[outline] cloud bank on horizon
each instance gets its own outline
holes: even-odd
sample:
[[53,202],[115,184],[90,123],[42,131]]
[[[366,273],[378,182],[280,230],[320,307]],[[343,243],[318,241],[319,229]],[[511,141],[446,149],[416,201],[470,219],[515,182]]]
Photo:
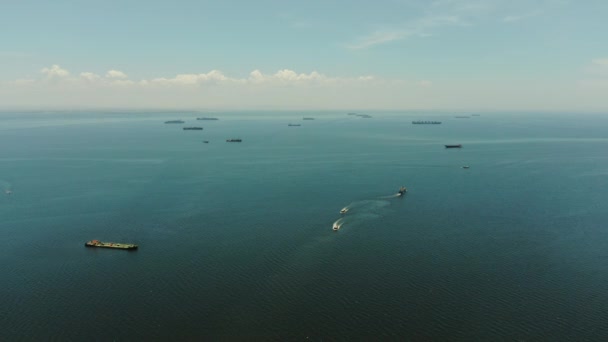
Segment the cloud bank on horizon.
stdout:
[[67,0],[32,7],[18,2],[8,11],[0,12],[0,22],[15,30],[0,30],[0,106],[4,108],[81,107],[175,108],[192,107],[221,109],[244,108],[341,109],[345,108],[388,109],[608,110],[605,95],[608,91],[608,51],[604,47],[604,32],[608,32],[608,7],[604,1],[590,0],[584,3],[562,0],[410,0],[361,3],[313,0],[307,2],[283,4],[274,1],[217,3],[184,0],[172,5],[134,1],[127,3],[115,0],[97,4],[75,4]]

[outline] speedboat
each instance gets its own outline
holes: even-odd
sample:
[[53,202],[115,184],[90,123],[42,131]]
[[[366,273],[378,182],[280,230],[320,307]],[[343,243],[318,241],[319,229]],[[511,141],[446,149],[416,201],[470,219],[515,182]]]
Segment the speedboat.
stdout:
[[461,167],[464,169],[469,169],[469,166],[467,165]]
[[336,231],[340,229],[341,225],[342,224],[337,224],[335,222],[332,228],[335,232]]
[[401,196],[406,192],[407,192],[407,189],[406,188],[402,186],[402,188],[401,186],[398,192],[398,195]]
[[345,208],[347,207],[344,208],[340,210],[340,214],[346,214],[344,213],[348,212],[349,208]]
[[5,193],[8,195],[11,195],[12,193],[12,191],[7,189],[6,191],[5,189]]

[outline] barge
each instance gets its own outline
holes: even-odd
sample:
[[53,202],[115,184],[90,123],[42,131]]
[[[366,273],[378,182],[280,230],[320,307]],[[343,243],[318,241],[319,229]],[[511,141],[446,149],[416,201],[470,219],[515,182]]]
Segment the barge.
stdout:
[[130,250],[134,250],[138,248],[138,245],[132,244],[119,243],[111,242],[102,242],[98,240],[92,240],[85,243],[86,248],[87,247],[93,247],[108,248],[121,249]]

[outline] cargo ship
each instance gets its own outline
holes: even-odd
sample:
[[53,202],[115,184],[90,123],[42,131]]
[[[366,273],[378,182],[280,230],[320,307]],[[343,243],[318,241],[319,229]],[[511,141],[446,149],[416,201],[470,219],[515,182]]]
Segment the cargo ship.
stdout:
[[227,139],[226,142],[242,142],[242,139]]
[[460,144],[453,144],[451,145],[444,145],[446,149],[447,148],[462,148],[462,145]]
[[210,117],[201,117],[197,118],[197,120],[219,120],[218,118]]
[[299,124],[290,124],[292,123],[288,124],[288,126],[302,126]]
[[412,121],[412,124],[440,124],[443,122],[439,121],[425,121],[419,120],[417,121]]
[[183,130],[203,130],[203,128],[201,127],[183,127]]
[[170,121],[166,121],[163,123],[168,124],[181,124],[185,122],[181,120],[168,120]]
[[314,118],[310,117],[304,117],[303,120],[314,120]]
[[98,240],[92,240],[85,243],[86,248],[87,247],[93,247],[108,248],[121,249],[130,250],[134,250],[138,248],[138,245],[132,244],[119,243],[109,242],[102,242]]

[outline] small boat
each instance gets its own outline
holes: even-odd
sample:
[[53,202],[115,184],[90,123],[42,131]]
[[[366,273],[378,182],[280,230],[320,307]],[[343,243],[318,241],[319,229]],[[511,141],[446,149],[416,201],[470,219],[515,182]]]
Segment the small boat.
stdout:
[[462,145],[460,144],[453,144],[451,145],[444,145],[446,149],[447,148],[462,148]]
[[132,244],[119,243],[109,242],[102,242],[98,240],[92,240],[85,243],[86,248],[87,247],[94,247],[107,248],[122,249],[129,250],[133,250],[138,248],[138,245]]
[[209,121],[219,120],[218,118],[212,117],[199,117],[195,119],[200,120],[211,120]]
[[314,120],[314,118],[310,117],[304,117],[303,120]]
[[201,127],[183,127],[183,130],[203,130],[203,128]]
[[242,139],[227,139],[226,142],[242,142]]
[[339,230],[341,228],[341,224],[334,223],[332,229],[335,231]]
[[408,191],[407,190],[406,188],[402,186],[398,191],[398,195],[401,196]]
[[11,195],[12,193],[12,191],[8,189],[6,191],[5,189],[5,193],[8,195]]
[[204,143],[208,143],[210,142],[206,140],[204,141],[202,142]]
[[348,212],[349,210],[349,208],[345,208],[347,207],[344,208],[340,210],[340,214],[344,214]]
[[166,121],[163,123],[168,124],[181,124],[185,122],[181,120],[168,120],[170,121]]
[[467,165],[461,167],[464,169],[468,169],[471,168]]
[[288,124],[288,126],[301,126],[301,124],[290,124],[292,123]]

